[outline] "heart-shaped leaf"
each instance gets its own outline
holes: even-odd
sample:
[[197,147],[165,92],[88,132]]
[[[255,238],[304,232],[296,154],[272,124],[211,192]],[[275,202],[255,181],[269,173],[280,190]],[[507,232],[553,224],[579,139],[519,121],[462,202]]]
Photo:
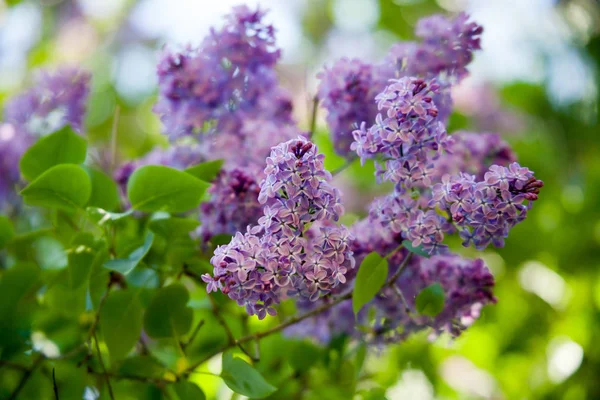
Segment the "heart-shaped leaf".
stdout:
[[388,261],[375,252],[371,252],[364,259],[359,268],[355,282],[355,286],[353,294],[352,303],[354,313],[357,314],[363,306],[371,300],[384,285],[388,274]]
[[179,284],[175,284],[159,289],[152,299],[146,311],[144,318],[144,328],[147,334],[154,338],[178,337],[185,334],[190,330],[193,319],[193,313],[192,309],[186,306],[189,300],[189,294],[185,286]]

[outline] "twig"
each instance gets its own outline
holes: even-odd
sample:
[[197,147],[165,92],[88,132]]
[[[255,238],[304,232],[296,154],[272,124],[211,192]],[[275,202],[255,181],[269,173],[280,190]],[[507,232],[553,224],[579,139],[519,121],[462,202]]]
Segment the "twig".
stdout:
[[346,169],[353,163],[354,159],[354,158],[346,160],[346,161],[343,165],[335,169],[331,172],[332,176],[336,176],[340,173],[344,171]]
[[213,314],[219,323],[224,329],[228,338],[229,345],[235,346],[237,345],[243,353],[247,355],[251,360],[256,361],[255,357],[250,354],[241,344],[236,344],[236,340],[234,335],[227,323],[220,313],[218,306],[210,293],[208,297],[211,303],[212,309]]
[[57,385],[55,375],[55,368],[52,368],[52,377],[55,400],[59,400],[58,386]]
[[37,369],[45,357],[42,355],[40,355],[33,364],[31,368],[25,370],[23,375],[17,386],[12,393],[8,399],[8,400],[12,400],[16,399],[18,395],[21,391],[31,376],[33,372]]
[[192,333],[188,340],[181,344],[181,348],[185,351],[185,350],[193,341],[202,327],[205,323],[205,321],[201,319]]
[[103,371],[103,374],[105,378],[111,400],[115,400],[114,394],[112,388],[110,381],[109,375],[107,371],[100,351],[99,344],[96,333],[94,332],[93,336],[95,343],[95,345],[98,356],[99,361]]
[[[386,284],[386,287],[391,287],[396,281],[400,276],[404,269],[407,265],[411,258],[413,253],[409,252],[405,259],[404,259],[400,265],[397,270],[388,281]],[[394,252],[390,253],[390,255],[394,253],[396,250]]]
[[311,115],[310,128],[309,137],[313,137],[316,128],[317,112],[318,110],[319,100],[318,96],[315,95],[313,99],[312,104],[313,106]]

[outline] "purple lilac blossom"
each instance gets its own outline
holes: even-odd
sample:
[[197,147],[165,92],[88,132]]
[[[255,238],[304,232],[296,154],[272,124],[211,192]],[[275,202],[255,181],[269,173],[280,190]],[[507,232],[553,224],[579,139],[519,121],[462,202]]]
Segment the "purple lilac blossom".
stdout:
[[385,88],[387,79],[383,78],[375,66],[364,62],[358,59],[352,59],[342,58],[333,64],[330,68],[326,68],[316,76],[320,81],[317,93],[323,107],[327,110],[327,122],[331,131],[332,139],[336,153],[345,157],[351,154],[350,146],[352,142],[352,132],[363,122],[372,123],[378,113],[375,97]]
[[[496,301],[492,291],[495,282],[492,275],[481,259],[471,260],[452,254],[435,256],[429,259],[414,255],[393,285],[383,288],[369,304],[362,309],[355,320],[352,310],[352,300],[345,301],[325,312],[317,315],[285,330],[288,336],[301,337],[310,337],[321,343],[328,343],[332,338],[343,334],[363,339],[370,343],[378,345],[402,341],[414,333],[431,329],[434,337],[445,331],[453,336],[457,336],[478,318],[482,307]],[[358,264],[372,250],[385,257],[397,246],[398,237],[382,226],[365,219],[360,221],[351,228],[356,237],[350,243]],[[415,300],[420,291],[434,283],[440,283],[446,296],[443,310],[435,317],[420,315],[415,308]],[[392,277],[409,253],[403,248],[388,258],[389,265],[388,280]],[[301,301],[297,302],[298,311],[304,313],[329,300],[325,298],[313,303]],[[353,290],[354,278],[347,274],[348,282],[334,289],[336,293],[344,293]]]
[[18,202],[17,192],[14,186],[19,182],[20,176],[20,172],[18,167],[20,158],[31,144],[31,138],[18,132],[13,125],[6,123],[0,123],[0,211],[7,212],[14,205]]
[[402,191],[415,187],[426,187],[430,185],[433,174],[433,162],[449,144],[450,140],[442,123],[437,119],[438,110],[431,96],[438,92],[439,87],[435,81],[425,81],[421,79],[405,77],[391,82],[376,98],[379,110],[383,110],[383,114],[378,114],[374,125],[367,129],[365,124],[353,132],[355,140],[351,147],[360,157],[363,164],[367,158],[383,157],[383,163],[377,162],[379,178],[396,183],[397,190]]
[[180,52],[165,51],[158,67],[159,85],[159,98],[155,108],[165,126],[165,131],[172,140],[185,135],[192,135],[203,141],[203,134],[215,132],[238,132],[242,122],[249,118],[262,118],[277,121],[283,125],[291,123],[291,100],[288,94],[279,87],[274,67],[280,56],[280,51],[276,48],[273,27],[262,22],[265,13],[260,10],[251,10],[245,6],[239,6],[227,17],[225,26],[219,31],[213,29],[199,48],[187,48]]
[[323,166],[324,155],[318,153],[315,145],[302,137],[273,147],[264,172],[266,176],[260,186],[259,202],[263,205],[263,215],[255,226],[248,226],[245,234],[238,232],[228,245],[217,248],[211,262],[214,267],[213,276],[206,274],[201,277],[208,284],[208,292],[220,290],[241,305],[245,306],[248,313],[263,318],[268,314],[275,315],[273,306],[288,297],[296,297],[315,301],[346,281],[345,274],[354,267],[354,258],[348,244],[352,238],[349,229],[329,223],[338,220],[343,211],[338,192],[330,183],[331,175]]
[[482,179],[484,174],[491,165],[507,166],[511,163],[516,161],[516,155],[508,143],[495,133],[480,133],[460,131],[452,134],[451,137],[453,140],[446,153],[440,156],[434,163],[434,168],[436,175],[440,178],[446,174],[454,175],[463,172],[475,175],[478,179]]
[[543,182],[535,178],[532,171],[515,162],[506,167],[493,164],[485,174],[483,180],[478,181],[475,176],[465,173],[451,176],[447,174],[442,178],[442,182],[434,185],[432,203],[447,212],[452,221],[458,228],[465,247],[472,244],[478,249],[483,249],[492,243],[497,247],[502,247],[510,229],[525,219],[528,211],[536,200]]
[[262,215],[263,207],[258,201],[258,196],[260,188],[253,175],[242,169],[234,169],[232,170],[222,170],[213,185],[209,188],[210,200],[202,203],[200,207],[200,220],[202,224],[198,230],[199,236],[205,241],[218,234],[233,234],[245,230],[246,226],[257,223],[257,216]]
[[63,67],[51,72],[47,71],[40,71],[34,79],[34,83],[31,88],[18,95],[7,102],[4,109],[4,121],[11,124],[23,135],[37,136],[47,134],[57,130],[68,124],[78,133],[82,133],[86,101],[89,93],[91,75],[87,72],[74,67]]

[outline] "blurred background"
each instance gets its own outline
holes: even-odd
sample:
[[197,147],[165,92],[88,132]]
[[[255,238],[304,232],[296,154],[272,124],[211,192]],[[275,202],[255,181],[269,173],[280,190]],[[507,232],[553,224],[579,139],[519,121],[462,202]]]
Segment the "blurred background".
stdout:
[[[522,165],[530,167],[545,184],[542,195],[530,214],[529,221],[513,229],[504,249],[488,250],[482,254],[496,275],[498,305],[484,309],[482,318],[455,342],[443,337],[431,344],[424,335],[368,357],[366,367],[373,379],[386,389],[388,399],[600,399],[600,258],[600,147],[598,117],[600,42],[600,3],[595,0],[264,0],[247,2],[272,10],[267,19],[275,25],[284,56],[280,71],[284,85],[295,95],[296,117],[302,127],[308,128],[310,104],[316,88],[316,73],[325,65],[342,56],[378,60],[395,41],[412,39],[415,21],[434,12],[453,13],[464,10],[485,27],[481,47],[469,69],[472,75],[454,90],[455,112],[451,117],[449,130],[497,131],[513,146]],[[89,138],[100,144],[107,142],[116,106],[120,107],[118,147],[122,158],[134,158],[165,142],[158,119],[152,112],[156,89],[155,67],[161,47],[199,43],[212,25],[220,25],[222,16],[242,0],[22,0],[0,0],[0,103],[29,84],[33,70],[60,64],[80,64],[94,73],[86,123]],[[355,166],[337,178],[352,216],[362,214],[375,189],[371,170]],[[329,169],[344,163],[332,153],[321,111],[317,138],[326,154]],[[479,254],[462,249],[463,254],[474,256]]]

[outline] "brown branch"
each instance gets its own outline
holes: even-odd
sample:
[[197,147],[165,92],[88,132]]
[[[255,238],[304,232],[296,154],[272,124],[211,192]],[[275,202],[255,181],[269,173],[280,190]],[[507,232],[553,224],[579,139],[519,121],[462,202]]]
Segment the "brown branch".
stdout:
[[317,116],[318,107],[319,103],[319,97],[315,95],[313,99],[312,104],[313,106],[311,115],[310,128],[309,137],[313,137],[316,128]]

